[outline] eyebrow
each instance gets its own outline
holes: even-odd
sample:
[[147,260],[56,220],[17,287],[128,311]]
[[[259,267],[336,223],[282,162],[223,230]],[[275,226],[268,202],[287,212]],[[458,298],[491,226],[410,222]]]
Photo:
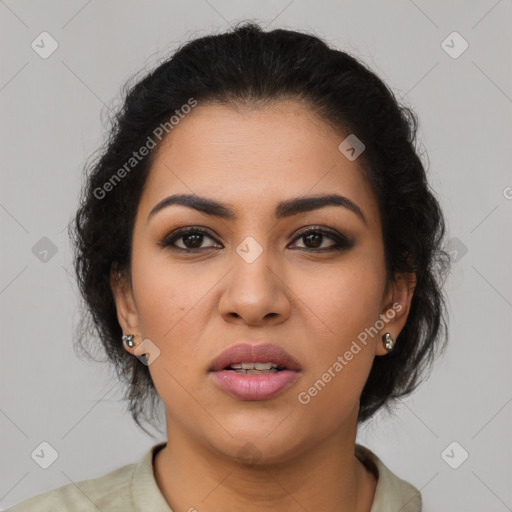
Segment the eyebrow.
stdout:
[[[351,200],[346,197],[336,194],[321,195],[302,197],[284,200],[277,204],[275,211],[275,217],[280,219],[292,216],[300,213],[307,212],[329,206],[337,206],[346,208],[354,213],[367,225],[367,221],[360,208]],[[172,205],[180,205],[188,207],[209,215],[228,220],[235,220],[236,216],[235,212],[229,205],[223,204],[210,198],[203,197],[193,194],[177,194],[166,197],[154,206],[148,216],[147,223],[155,214],[163,209]]]

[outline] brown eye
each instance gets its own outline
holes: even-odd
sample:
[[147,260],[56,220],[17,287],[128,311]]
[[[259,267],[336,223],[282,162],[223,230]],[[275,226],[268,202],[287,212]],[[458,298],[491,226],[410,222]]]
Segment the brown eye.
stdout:
[[[315,252],[322,252],[338,250],[338,251],[350,249],[354,244],[354,242],[338,232],[317,228],[309,229],[299,234],[294,240],[298,240],[302,239],[306,250],[307,248]],[[326,239],[329,239],[335,243],[322,247]]]
[[[198,228],[190,228],[181,230],[171,236],[166,237],[163,241],[157,244],[163,247],[178,251],[193,252],[211,248],[216,246],[212,245],[205,247],[201,247],[205,238],[215,241],[215,239],[210,235],[208,231]],[[175,244],[181,239],[182,246],[181,247]]]
[[[165,237],[162,241],[158,242],[159,246],[173,251],[189,253],[200,252],[210,249],[223,247],[207,230],[195,227],[191,228],[182,229]],[[324,252],[348,250],[354,246],[354,241],[336,231],[323,228],[311,228],[304,231],[297,236],[293,241],[302,240],[303,246],[295,246],[295,248],[312,252]],[[215,243],[204,247],[205,239],[209,239]],[[326,240],[333,243],[325,245]]]

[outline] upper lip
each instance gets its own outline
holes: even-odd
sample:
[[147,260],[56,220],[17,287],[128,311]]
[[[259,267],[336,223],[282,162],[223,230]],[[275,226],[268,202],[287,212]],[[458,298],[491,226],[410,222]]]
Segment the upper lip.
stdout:
[[213,362],[209,371],[221,371],[236,363],[260,363],[271,362],[284,369],[299,371],[301,368],[297,360],[282,348],[273,344],[259,344],[239,343],[228,348],[221,353]]

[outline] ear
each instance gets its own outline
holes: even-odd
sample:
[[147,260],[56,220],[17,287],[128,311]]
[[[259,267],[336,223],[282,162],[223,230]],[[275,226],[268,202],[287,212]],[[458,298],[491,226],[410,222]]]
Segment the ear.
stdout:
[[386,333],[390,333],[393,339],[397,339],[405,324],[409,313],[412,299],[416,285],[416,275],[413,273],[401,273],[396,274],[392,282],[388,284],[383,301],[383,307],[380,317],[384,325],[379,333],[375,351],[376,355],[384,355],[388,354],[381,337]]
[[[130,283],[126,272],[119,272],[114,266],[110,273],[110,285],[116,306],[118,321],[124,334],[134,334],[136,339],[141,332],[137,310]],[[129,348],[123,343],[124,349],[133,355],[137,347]],[[120,344],[123,341],[119,340]]]

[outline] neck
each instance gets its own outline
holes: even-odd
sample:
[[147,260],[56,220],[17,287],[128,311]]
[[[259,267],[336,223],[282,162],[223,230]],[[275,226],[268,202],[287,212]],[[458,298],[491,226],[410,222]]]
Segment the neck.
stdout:
[[226,457],[209,447],[203,445],[168,419],[167,425],[168,441],[166,446],[157,453],[154,463],[155,478],[164,497],[174,512],[190,511],[213,512],[232,509],[242,509],[247,512],[259,511],[263,509],[295,511],[316,510],[370,512],[376,487],[376,479],[354,455],[356,427],[345,429],[324,440],[319,444],[300,454],[283,462],[270,464],[245,464]]

